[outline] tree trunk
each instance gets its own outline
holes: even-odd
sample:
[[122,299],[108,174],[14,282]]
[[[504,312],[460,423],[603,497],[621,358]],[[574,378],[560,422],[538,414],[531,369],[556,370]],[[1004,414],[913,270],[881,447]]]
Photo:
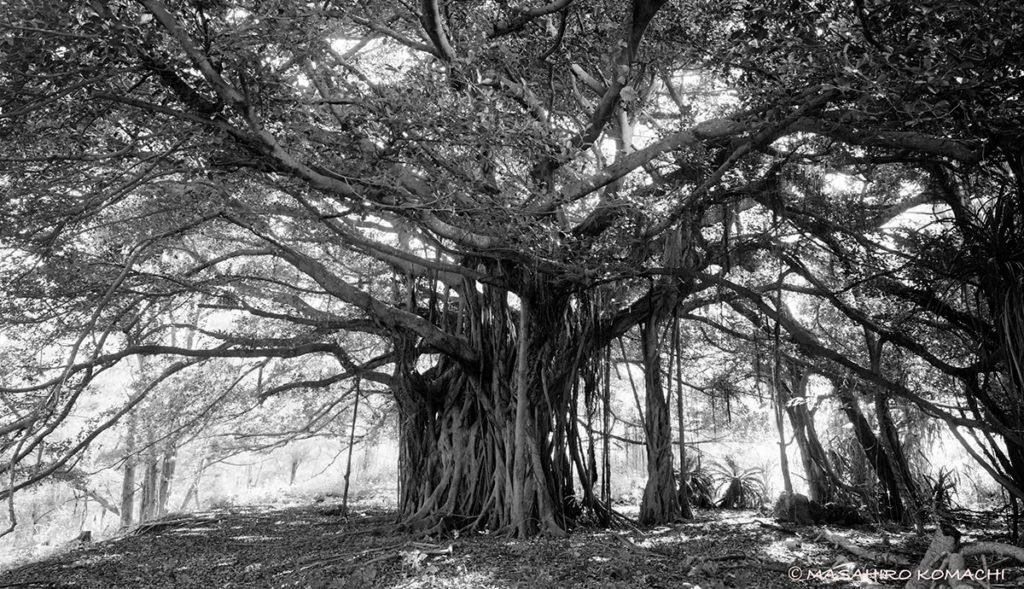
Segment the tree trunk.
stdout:
[[[602,377],[602,446],[603,454],[601,483],[601,500],[605,506],[611,506],[611,431],[612,427],[611,414],[612,397],[611,392],[611,365],[612,361],[610,345],[603,356]],[[606,518],[601,523],[607,525],[611,522]],[[603,510],[604,513],[610,516],[610,512]]]
[[835,488],[825,472],[828,462],[828,457],[818,438],[814,424],[814,419],[807,404],[808,400],[806,395],[807,375],[802,374],[794,367],[790,367],[790,383],[791,389],[787,392],[787,383],[782,383],[781,391],[784,395],[786,411],[794,432],[808,484],[808,497],[822,505],[834,500]]
[[905,503],[904,518],[910,522],[920,526],[922,522],[917,490],[911,475],[909,465],[902,450],[902,445],[900,441],[888,407],[888,396],[883,393],[876,392],[874,396],[876,415],[879,425],[879,439],[887,455],[889,456],[894,478],[899,487]]
[[137,458],[135,454],[135,443],[137,420],[134,411],[128,415],[125,448],[125,458],[120,501],[120,526],[124,529],[130,528],[133,524],[135,496],[135,485]]
[[682,362],[680,340],[680,328],[679,321],[677,318],[673,326],[673,346],[676,369],[676,404],[678,424],[678,445],[680,458],[679,467],[679,476],[678,497],[680,516],[684,519],[693,519],[693,512],[690,503],[687,482],[687,458],[685,442],[685,407],[683,395]]
[[[344,477],[342,503],[342,513],[348,514],[348,500],[350,484],[350,478],[352,467],[352,458],[354,447],[356,426],[358,415],[358,411],[360,396],[359,384],[358,380],[354,388],[355,394],[352,417],[350,427],[350,434],[348,443],[346,465]],[[292,468],[292,480],[293,482],[296,468]]]
[[658,322],[656,317],[650,316],[641,328],[642,349],[645,373],[647,473],[648,477],[640,510],[639,522],[643,525],[652,525],[672,522],[679,517],[679,509],[673,465],[671,417],[662,382]]
[[1019,502],[1016,496],[1008,493],[1010,502],[1011,510],[1010,519],[1011,517],[1010,525],[1011,539],[1015,542],[1019,541],[1020,537],[1019,528],[1019,523],[1020,509]]
[[529,299],[524,297],[521,304],[519,328],[519,345],[515,372],[516,400],[516,410],[514,426],[514,453],[512,517],[517,527],[519,537],[523,538],[532,535],[528,518],[531,510],[532,500],[529,496],[533,490],[534,479],[526,477],[529,467],[526,459],[528,451],[527,436],[533,432],[528,431],[529,409],[529,326],[530,322]]
[[173,445],[169,445],[164,452],[160,466],[156,513],[159,518],[167,514],[167,506],[171,491],[176,467],[176,449]]
[[[888,463],[891,476],[898,488],[904,503],[903,518],[920,526],[921,520],[916,489],[890,412],[887,393],[883,390],[876,390],[873,395],[877,421],[879,425],[879,434],[877,439],[888,458]],[[865,329],[865,339],[869,355],[871,370],[877,374],[883,375],[882,358],[885,341],[877,338],[872,332]]]
[[[1004,438],[1007,446],[1007,454],[1010,465],[1008,474],[1018,488],[1024,488],[1024,448],[1015,443],[1012,443]],[[1008,491],[1007,492],[1011,500],[1011,516],[1012,520],[1010,526],[1011,534],[1015,540],[1019,539],[1018,523],[1020,518],[1019,503],[1019,499],[1017,495]]]
[[205,447],[200,457],[200,461],[178,510],[185,511],[190,501],[194,501],[197,509],[200,505],[198,491],[201,478],[206,466],[206,452]]
[[142,497],[140,505],[139,523],[145,523],[150,521],[156,517],[157,509],[158,482],[160,470],[158,460],[154,452],[148,452],[146,456],[145,468],[142,489]]
[[900,490],[888,456],[860,409],[858,402],[850,390],[838,385],[836,390],[845,412],[853,425],[854,433],[877,476],[883,488],[883,506],[886,514],[892,521],[903,521],[904,515],[904,509]]
[[782,393],[777,378],[773,378],[772,388],[773,390],[773,406],[775,415],[776,427],[779,439],[780,467],[784,485],[784,491],[787,497],[792,497],[794,492],[788,459],[787,444],[785,440],[785,425]]
[[[424,373],[416,370],[418,349],[414,342],[396,337],[395,396],[399,406],[401,467],[399,509],[405,523],[416,529],[438,531],[456,528],[487,529],[525,537],[540,534],[562,536],[575,522],[566,498],[573,495],[572,460],[566,438],[569,428],[576,428],[572,389],[584,359],[581,352],[594,339],[566,327],[587,322],[565,303],[564,299],[545,297],[540,303],[523,296],[518,313],[508,305],[508,293],[487,287],[482,294],[468,288],[459,294],[465,335],[480,348],[480,364],[466,365],[443,355]],[[580,480],[590,482],[589,475],[581,472]]]

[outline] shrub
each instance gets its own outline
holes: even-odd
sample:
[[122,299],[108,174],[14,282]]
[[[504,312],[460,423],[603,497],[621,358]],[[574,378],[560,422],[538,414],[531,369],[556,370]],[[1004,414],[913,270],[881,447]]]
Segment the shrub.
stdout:
[[727,509],[749,509],[761,507],[764,503],[765,487],[762,478],[762,468],[744,468],[739,465],[733,456],[727,456],[722,462],[712,462],[709,468],[710,474],[717,484],[720,497],[717,507]]

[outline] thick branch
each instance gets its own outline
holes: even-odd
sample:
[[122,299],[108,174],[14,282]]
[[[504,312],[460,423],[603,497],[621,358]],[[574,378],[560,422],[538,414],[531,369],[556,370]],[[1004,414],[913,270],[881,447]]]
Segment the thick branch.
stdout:
[[982,155],[981,151],[962,142],[920,133],[878,130],[862,130],[838,123],[815,118],[804,117],[798,120],[791,127],[792,131],[814,133],[850,144],[871,147],[905,150],[950,158],[968,164],[980,162]]
[[520,10],[516,16],[505,21],[495,23],[489,37],[493,39],[502,36],[521,30],[526,24],[539,17],[557,12],[565,8],[573,2],[573,0],[556,0],[548,4],[534,9]]
[[[718,139],[738,134],[746,130],[745,125],[729,119],[713,119],[699,124],[692,128],[668,136],[647,147],[621,157],[614,163],[588,178],[571,184],[563,189],[561,195],[557,197],[559,204],[563,204],[577,201],[623,177],[664,153],[712,139]],[[538,213],[547,211],[554,205],[553,198],[536,206],[533,211]]]
[[332,295],[362,309],[386,325],[396,328],[407,329],[419,335],[428,343],[443,352],[466,361],[475,361],[476,354],[467,341],[460,337],[443,332],[426,320],[419,316],[383,303],[349,284],[334,274],[318,261],[292,249],[287,248],[282,251],[282,258],[313,279]]
[[425,31],[437,50],[437,54],[443,61],[450,62],[455,58],[455,53],[449,41],[443,26],[440,11],[439,0],[422,0],[421,7],[422,13],[421,18],[421,22]]

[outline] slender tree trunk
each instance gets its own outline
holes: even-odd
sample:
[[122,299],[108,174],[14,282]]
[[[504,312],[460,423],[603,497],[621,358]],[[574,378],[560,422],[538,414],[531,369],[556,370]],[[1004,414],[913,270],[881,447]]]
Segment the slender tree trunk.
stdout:
[[671,522],[679,517],[678,499],[676,494],[672,444],[671,418],[663,387],[661,371],[661,355],[659,347],[659,328],[657,318],[652,314],[641,328],[641,338],[645,374],[647,471],[648,476],[640,511],[639,522],[644,526]]
[[[603,419],[602,438],[603,458],[601,482],[602,486],[601,499],[605,506],[611,506],[611,430],[612,426],[611,417],[611,350],[610,345],[605,351],[602,367],[602,415]],[[604,514],[610,515],[609,511],[603,510]],[[603,524],[608,525],[609,521],[605,520]]]
[[[589,366],[581,378],[583,384],[586,437],[587,445],[585,451],[582,446],[582,440],[576,428],[572,428],[573,436],[579,442],[570,447],[571,456],[576,466],[581,485],[584,493],[584,501],[590,505],[598,500],[594,495],[594,487],[598,480],[598,468],[596,454],[596,444],[593,424],[597,394],[596,367]],[[574,387],[576,398],[572,406],[578,406],[579,381]],[[604,494],[605,482],[601,480],[600,501],[606,501]]]
[[604,479],[599,477],[599,471],[597,457],[597,444],[594,432],[593,414],[597,403],[597,386],[594,378],[590,378],[585,385],[585,392],[587,408],[587,461],[585,474],[581,475],[582,480],[588,481],[591,490],[595,482],[600,481],[600,501],[605,502],[609,499],[605,492],[606,487]]
[[[606,506],[610,504],[605,495],[608,486],[604,479],[608,475],[602,475],[599,499],[595,494],[595,486],[599,479],[596,455],[596,443],[592,425],[595,406],[599,400],[596,380],[598,371],[602,368],[590,362],[582,372],[581,378],[574,382],[570,407],[579,407],[579,385],[582,380],[584,395],[583,401],[587,417],[586,430],[588,446],[585,450],[583,444],[584,437],[575,426],[567,428],[568,441],[567,448],[570,462],[575,468],[579,478],[579,485],[583,494],[583,499],[579,513],[585,510],[595,513],[601,525],[609,525],[611,513]],[[565,494],[570,496],[571,475],[566,480]]]
[[[344,478],[342,509],[342,513],[348,513],[348,499],[352,462],[352,458],[354,446],[356,425],[357,421],[360,396],[358,381],[354,388],[355,392],[355,397],[351,422],[349,444],[348,443],[346,466]],[[294,477],[294,469],[293,471],[293,479]]]
[[164,452],[160,470],[157,508],[156,511],[159,518],[167,514],[167,506],[171,491],[176,468],[176,449],[173,445],[169,445]]
[[773,386],[775,421],[779,439],[780,467],[784,485],[784,491],[787,496],[793,496],[794,490],[789,465],[787,448],[787,444],[785,438],[785,431],[784,410],[782,406],[782,401],[779,397],[779,393],[777,388]]
[[665,235],[662,257],[665,267],[674,269],[677,273],[675,277],[663,276],[652,288],[650,294],[650,311],[640,328],[645,374],[647,415],[645,423],[648,465],[648,478],[640,514],[640,523],[645,524],[665,523],[677,519],[680,515],[673,461],[673,441],[671,427],[671,415],[661,378],[661,362],[659,334],[661,324],[667,319],[675,316],[679,299],[693,289],[692,273],[699,265],[699,256],[695,251],[696,235],[699,231],[699,224],[692,219],[684,219],[679,226]]
[[139,523],[145,523],[154,519],[157,512],[157,504],[158,482],[160,470],[158,461],[154,452],[151,450],[146,453],[146,458],[139,518]]
[[1011,537],[1015,542],[1020,539],[1019,527],[1020,511],[1019,506],[1019,502],[1016,496],[1012,494],[1008,494],[1010,499],[1011,511],[1011,518],[1010,525]]
[[[1017,444],[1007,441],[1007,454],[1010,465],[1009,474],[1015,484],[1020,488],[1024,488],[1024,448]],[[1007,491],[1011,499],[1012,514],[1011,533],[1015,539],[1019,539],[1018,523],[1020,518],[1019,501],[1018,496]]]
[[147,449],[144,454],[145,458],[145,467],[143,483],[143,495],[140,510],[139,523],[144,523],[156,519],[160,513],[160,502],[161,482],[163,470],[161,456],[156,447],[154,440],[154,422],[151,416],[147,423],[146,432]]
[[188,505],[190,501],[194,501],[197,509],[200,507],[199,496],[199,487],[202,475],[206,467],[206,451],[204,449],[201,455],[199,464],[192,478],[188,488],[179,508],[179,511],[186,511]]
[[528,466],[526,458],[528,450],[526,441],[528,433],[527,424],[529,413],[529,401],[528,397],[529,387],[529,298],[523,297],[521,305],[518,339],[519,343],[515,373],[516,397],[516,410],[514,426],[514,454],[512,519],[517,527],[519,537],[524,538],[532,534],[528,518],[530,504],[528,499],[527,476]]
[[137,423],[137,418],[134,412],[128,414],[125,447],[125,458],[120,501],[120,526],[124,529],[132,528],[135,502],[135,485],[137,458],[135,454],[135,442]]
[[692,519],[693,513],[689,498],[687,479],[687,456],[685,442],[685,406],[683,394],[682,363],[679,318],[674,321],[673,330],[673,346],[676,369],[676,405],[678,424],[678,445],[680,458],[679,467],[679,479],[678,496],[680,516],[685,519]]

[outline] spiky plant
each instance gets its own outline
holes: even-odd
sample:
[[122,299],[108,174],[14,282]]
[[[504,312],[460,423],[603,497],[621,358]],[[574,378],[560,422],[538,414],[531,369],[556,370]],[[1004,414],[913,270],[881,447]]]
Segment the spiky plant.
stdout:
[[949,516],[953,509],[957,508],[952,498],[961,481],[958,473],[954,470],[943,467],[933,476],[925,473],[924,477],[930,496],[930,508],[935,515],[941,518]]
[[715,481],[713,475],[702,464],[699,458],[687,456],[686,463],[685,482],[689,504],[693,507],[706,509],[714,507]]
[[764,471],[760,468],[745,468],[739,465],[734,456],[726,456],[723,461],[713,463],[708,467],[711,475],[717,484],[720,497],[717,504],[718,508],[731,509],[751,509],[760,507],[764,504],[765,488],[762,477]]

